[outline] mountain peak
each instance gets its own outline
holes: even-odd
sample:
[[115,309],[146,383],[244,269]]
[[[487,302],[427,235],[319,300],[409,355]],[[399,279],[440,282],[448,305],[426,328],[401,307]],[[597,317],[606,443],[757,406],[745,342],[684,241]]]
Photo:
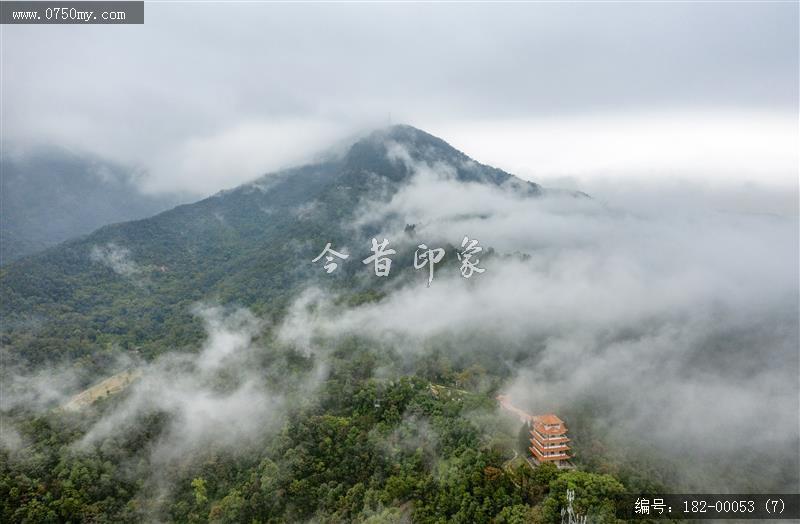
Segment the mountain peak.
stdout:
[[385,151],[387,146],[398,145],[405,148],[410,154],[414,153],[421,154],[426,152],[428,156],[439,157],[452,157],[456,156],[463,160],[468,159],[468,157],[443,140],[418,128],[404,124],[396,124],[374,130],[351,146],[351,149],[376,149]]
[[452,147],[443,140],[431,134],[413,126],[405,124],[396,124],[377,129],[370,133],[369,138],[376,139],[390,140],[402,143],[411,144],[429,143],[441,146]]
[[508,184],[529,194],[538,194],[541,187],[531,182],[523,181],[502,170],[477,162],[442,139],[415,127],[403,124],[397,124],[375,130],[355,142],[349,149],[344,158],[344,165],[352,174],[365,173],[376,174],[397,182],[406,180],[414,174],[414,164],[424,164],[434,168],[441,167],[443,173],[463,182],[475,182],[499,185]]

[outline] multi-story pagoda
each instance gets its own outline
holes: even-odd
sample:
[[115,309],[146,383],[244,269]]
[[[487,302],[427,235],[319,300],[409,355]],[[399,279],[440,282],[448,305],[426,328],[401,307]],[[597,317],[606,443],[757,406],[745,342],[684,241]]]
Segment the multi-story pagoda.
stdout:
[[529,449],[535,462],[540,463],[551,462],[561,469],[571,467],[569,461],[571,457],[568,443],[570,440],[567,436],[567,429],[563,421],[554,414],[547,414],[539,416],[531,416],[530,445]]
[[569,444],[570,440],[567,436],[567,429],[563,421],[554,414],[536,415],[531,415],[513,405],[508,395],[498,395],[496,398],[503,409],[515,415],[529,428],[530,438],[530,444],[529,448],[531,455],[528,459],[533,466],[548,462],[554,463],[558,468],[570,468],[575,467],[568,461],[571,457]]

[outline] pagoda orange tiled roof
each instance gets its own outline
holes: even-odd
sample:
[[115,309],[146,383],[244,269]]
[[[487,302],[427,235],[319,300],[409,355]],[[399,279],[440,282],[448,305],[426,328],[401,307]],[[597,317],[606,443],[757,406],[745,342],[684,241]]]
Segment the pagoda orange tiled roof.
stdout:
[[536,417],[541,423],[548,425],[559,425],[563,424],[563,421],[553,413],[550,413]]
[[541,434],[546,435],[560,435],[565,433],[569,430],[563,425],[555,428],[549,428],[542,424],[534,422],[534,429]]

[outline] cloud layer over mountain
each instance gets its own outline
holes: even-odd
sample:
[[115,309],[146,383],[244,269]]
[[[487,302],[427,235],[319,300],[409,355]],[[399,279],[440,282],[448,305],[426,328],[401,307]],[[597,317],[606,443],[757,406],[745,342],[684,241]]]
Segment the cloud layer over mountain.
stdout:
[[392,120],[409,122],[444,137],[482,160],[527,177],[632,173],[746,179],[795,186],[797,127],[798,6],[794,3],[599,5],[542,4],[466,5],[304,5],[241,3],[225,6],[224,12],[235,24],[220,21],[220,6],[151,4],[144,26],[84,26],[79,33],[70,27],[7,26],[4,31],[3,135],[12,142],[44,141],[82,149],[147,170],[146,188],[153,191],[186,190],[205,195],[293,163],[327,145],[332,138]]
[[[415,164],[416,177],[386,204],[367,207],[356,224],[373,223],[382,213],[400,218],[379,235],[394,241],[391,247],[412,252],[420,241],[430,246],[456,245],[465,234],[499,253],[481,261],[487,272],[467,280],[452,268],[440,269],[429,289],[422,274],[412,285],[393,290],[380,302],[344,310],[325,292],[311,289],[300,299],[282,329],[283,338],[315,352],[315,341],[357,333],[412,355],[422,355],[434,340],[450,340],[453,352],[495,352],[498,359],[507,359],[514,379],[506,386],[514,399],[533,412],[574,410],[576,406],[596,403],[598,423],[626,441],[645,442],[686,462],[685,476],[717,488],[711,468],[698,474],[691,461],[732,460],[739,453],[760,453],[764,446],[790,456],[800,443],[798,393],[798,225],[797,218],[717,211],[698,202],[703,198],[687,187],[685,200],[651,201],[647,212],[635,213],[640,196],[633,190],[612,207],[591,199],[560,195],[533,199],[520,197],[496,187],[454,182],[445,166]],[[757,442],[739,439],[743,421],[765,421]],[[511,362],[513,352],[528,353],[523,367]],[[417,224],[413,241],[402,233],[405,223]],[[775,479],[787,463],[769,462]]]

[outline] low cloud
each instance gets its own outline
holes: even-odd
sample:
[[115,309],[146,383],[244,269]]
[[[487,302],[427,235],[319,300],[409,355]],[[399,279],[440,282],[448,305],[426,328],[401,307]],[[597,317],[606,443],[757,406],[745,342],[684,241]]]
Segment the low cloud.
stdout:
[[23,369],[5,365],[2,370],[2,395],[0,395],[0,411],[5,412],[21,409],[31,410],[35,412],[51,408],[66,401],[69,397],[80,385],[84,377],[75,368],[51,369],[42,369],[32,372]]
[[[392,289],[381,301],[345,310],[326,292],[311,288],[297,301],[281,330],[281,336],[313,351],[316,340],[356,333],[414,356],[425,352],[429,342],[449,338],[456,353],[493,352],[512,378],[505,388],[520,405],[535,412],[575,413],[592,402],[600,406],[595,423],[613,429],[613,435],[644,442],[695,465],[706,455],[733,460],[742,452],[762,455],[763,446],[792,457],[800,443],[798,301],[798,216],[720,211],[687,188],[686,198],[656,199],[661,184],[639,185],[627,193],[615,192],[610,206],[600,191],[590,199],[560,195],[526,199],[499,188],[451,182],[448,169],[415,165],[416,178],[386,203],[366,207],[355,225],[384,223],[383,237],[403,239],[403,224],[417,223],[415,240],[440,246],[468,235],[498,252],[481,260],[486,272],[466,280],[453,268],[441,268],[429,289],[422,278]],[[743,442],[737,437],[744,421],[765,421],[759,442]],[[776,483],[785,464],[765,459],[765,466]],[[714,484],[712,467],[703,479],[708,487]],[[687,467],[683,481],[697,474],[696,467]],[[640,196],[650,204],[642,208]]]
[[171,150],[160,151],[158,156],[147,162],[151,176],[143,180],[143,190],[152,193],[178,191],[190,191],[195,194],[206,195],[250,181],[264,174],[295,165],[317,154],[321,154],[344,135],[353,131],[353,124],[344,124],[322,119],[297,119],[244,120],[206,135],[191,135],[186,137]]
[[[41,140],[143,167],[150,176],[145,186],[152,190],[178,189],[198,193],[217,191],[294,161],[303,148],[313,148],[333,130],[401,120],[433,132],[481,160],[530,178],[603,172],[649,176],[654,168],[667,176],[684,171],[721,178],[770,176],[777,166],[783,179],[796,176],[797,108],[797,5],[792,3],[742,3],[722,9],[716,4],[668,3],[633,10],[624,5],[577,5],[565,3],[476,4],[460,10],[447,5],[406,4],[318,6],[244,2],[226,6],[225,15],[237,18],[236,25],[219,26],[220,6],[208,3],[189,12],[168,2],[149,5],[150,22],[134,31],[89,27],[79,34],[66,27],[39,28],[20,25],[4,28],[3,137],[15,141]],[[221,36],[211,43],[206,36],[210,31]]]
[[93,246],[90,255],[90,259],[94,262],[104,265],[119,275],[130,278],[139,274],[141,269],[132,258],[130,250],[124,247],[111,243],[101,246]]
[[269,383],[268,374],[253,364],[262,348],[256,340],[263,326],[262,322],[246,309],[226,309],[216,306],[198,306],[194,312],[203,319],[207,333],[207,339],[197,354],[167,353],[141,368],[142,377],[130,387],[119,404],[104,414],[75,446],[80,448],[92,445],[114,435],[125,434],[144,414],[165,413],[169,415],[167,425],[153,446],[150,459],[154,465],[162,465],[183,459],[204,449],[236,450],[258,441],[266,434],[280,427],[286,404],[285,396]]
[[799,139],[795,113],[740,107],[722,109],[709,105],[702,107],[683,106],[653,107],[641,110],[626,110],[615,107],[613,111],[550,115],[532,118],[486,119],[478,122],[469,120],[433,123],[428,130],[445,138],[458,148],[487,163],[532,180],[568,176],[579,178],[583,183],[581,189],[587,192],[586,182],[599,178],[614,178],[629,181],[680,179],[725,186],[746,182],[787,189],[797,186],[798,154],[795,145]]

